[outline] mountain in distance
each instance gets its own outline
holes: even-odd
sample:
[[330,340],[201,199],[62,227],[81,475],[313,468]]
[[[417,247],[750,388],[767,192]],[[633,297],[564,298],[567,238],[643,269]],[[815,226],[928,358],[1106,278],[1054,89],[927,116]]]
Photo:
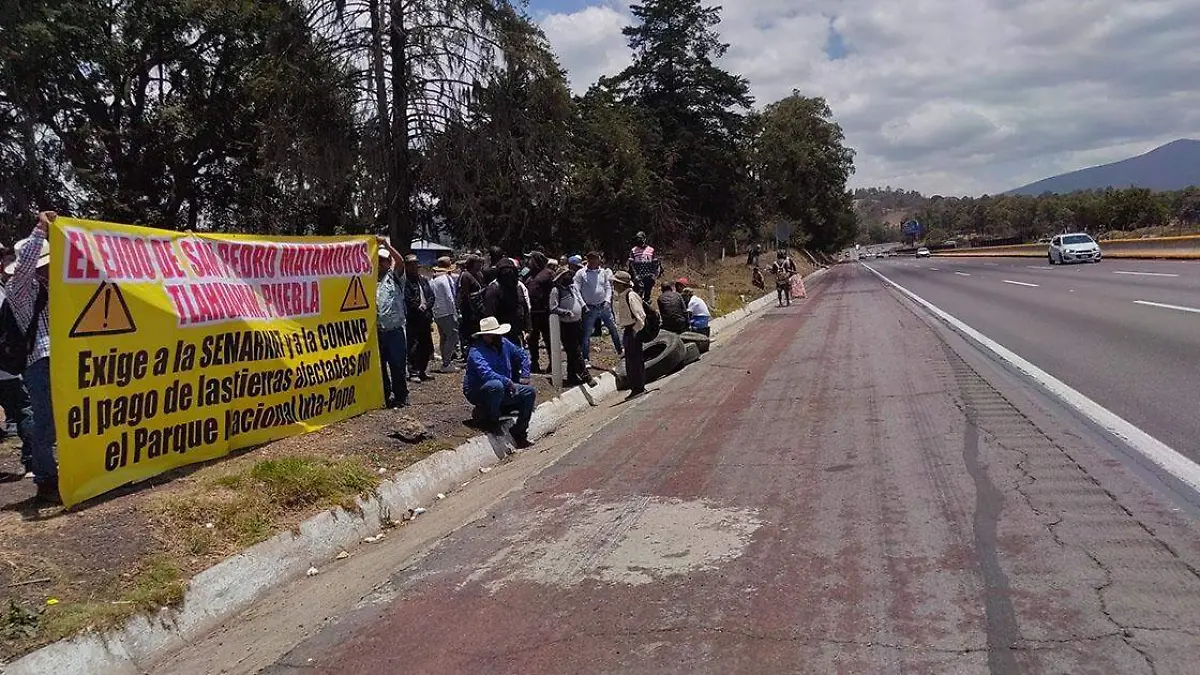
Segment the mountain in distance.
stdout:
[[1191,186],[1200,186],[1200,140],[1180,139],[1138,156],[1113,163],[1084,169],[1041,180],[1013,190],[1007,194],[1036,196],[1047,192],[1061,194],[1085,190],[1138,187],[1159,191],[1172,191],[1185,189]]

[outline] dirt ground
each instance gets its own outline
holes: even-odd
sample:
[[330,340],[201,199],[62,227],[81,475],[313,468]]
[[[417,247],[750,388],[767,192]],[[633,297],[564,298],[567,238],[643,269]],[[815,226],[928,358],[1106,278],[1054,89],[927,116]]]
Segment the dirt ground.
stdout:
[[[180,601],[187,579],[225,557],[276,534],[331,506],[353,503],[353,496],[372,490],[381,480],[439,450],[452,448],[478,433],[465,424],[471,412],[461,393],[461,374],[436,374],[431,382],[410,384],[410,406],[402,410],[377,410],[315,432],[240,451],[220,460],[179,469],[105,495],[67,511],[60,509],[31,510],[24,504],[34,491],[33,483],[20,477],[18,441],[9,438],[0,443],[0,664],[46,643],[84,630],[110,628],[135,613]],[[723,314],[763,294],[752,286],[744,258],[730,258],[707,267],[687,261],[666,265],[669,278],[687,277],[696,287],[716,286],[715,315]],[[607,335],[593,341],[592,365],[598,371],[614,368],[618,361]],[[414,418],[426,427],[427,437],[413,444],[399,439],[397,432],[405,418]],[[540,402],[558,395],[546,376],[534,376]],[[802,253],[793,255],[804,273],[811,269]]]

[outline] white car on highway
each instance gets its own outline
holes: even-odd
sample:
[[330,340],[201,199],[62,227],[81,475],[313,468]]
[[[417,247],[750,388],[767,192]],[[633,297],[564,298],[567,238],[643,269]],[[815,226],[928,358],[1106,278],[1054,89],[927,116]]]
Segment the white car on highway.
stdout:
[[930,257],[932,252],[926,247],[920,247],[916,252],[916,258]]
[[1048,252],[1048,257],[1050,265],[1076,262],[1100,262],[1102,254],[1098,243],[1090,235],[1083,233],[1057,235],[1051,239]]

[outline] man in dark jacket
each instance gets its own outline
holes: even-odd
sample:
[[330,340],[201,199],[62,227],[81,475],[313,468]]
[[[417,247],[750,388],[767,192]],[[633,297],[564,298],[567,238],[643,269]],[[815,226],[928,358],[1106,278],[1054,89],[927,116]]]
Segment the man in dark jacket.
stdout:
[[471,255],[467,258],[459,280],[456,302],[460,318],[459,330],[468,345],[474,340],[474,335],[479,329],[479,324],[484,315],[481,300],[486,283],[483,279],[483,258],[477,255]]
[[407,334],[409,353],[409,367],[411,375],[423,382],[432,379],[428,374],[428,366],[433,354],[434,347],[432,335],[434,296],[428,280],[420,275],[420,263],[416,256],[410,254],[404,258],[405,276],[405,296],[407,307]]
[[535,251],[529,254],[530,274],[526,283],[528,289],[530,304],[530,319],[529,350],[533,373],[541,373],[539,345],[544,341],[548,357],[550,345],[549,330],[549,297],[554,284],[555,273],[547,265],[548,259],[541,251]]
[[686,303],[681,294],[676,291],[675,284],[669,281],[661,284],[661,293],[657,301],[662,324],[662,329],[672,333],[679,334],[688,331],[688,316]]
[[485,314],[511,326],[513,331],[507,337],[519,346],[524,346],[524,332],[528,330],[529,321],[528,308],[519,289],[518,270],[512,259],[504,258],[495,265],[496,279],[486,287],[484,298]]

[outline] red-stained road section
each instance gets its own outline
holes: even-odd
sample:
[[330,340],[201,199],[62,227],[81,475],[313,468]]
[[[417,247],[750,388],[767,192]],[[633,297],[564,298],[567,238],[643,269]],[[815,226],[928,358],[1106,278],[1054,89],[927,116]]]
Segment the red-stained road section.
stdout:
[[759,317],[735,338],[623,413],[575,450],[419,559],[406,562],[358,608],[329,623],[262,672],[274,674],[457,673],[1200,673],[1200,538],[1191,513],[1145,483],[1087,433],[1062,432],[1066,412],[1031,402],[1018,381],[999,376],[857,265],[832,269],[808,301]]

